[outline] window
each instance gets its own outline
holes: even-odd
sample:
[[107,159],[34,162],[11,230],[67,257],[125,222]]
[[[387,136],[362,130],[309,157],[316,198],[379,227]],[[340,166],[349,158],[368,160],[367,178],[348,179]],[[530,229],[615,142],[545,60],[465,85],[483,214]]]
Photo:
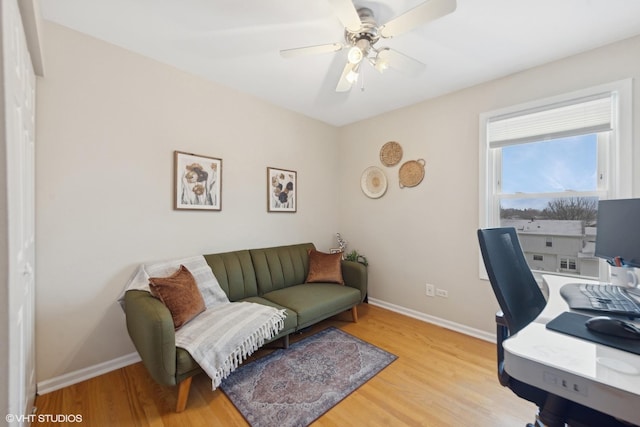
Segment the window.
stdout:
[[[539,101],[482,114],[480,118],[480,227],[512,226],[517,229],[523,249],[534,270],[562,272],[605,279],[606,270],[599,267],[604,264],[593,255],[593,232],[596,228],[597,203],[599,199],[631,197],[631,80],[625,80]],[[547,260],[543,263],[542,252]],[[487,277],[483,270],[480,276]]]
[[577,269],[577,262],[575,258],[560,258],[560,270],[569,271],[576,271]]

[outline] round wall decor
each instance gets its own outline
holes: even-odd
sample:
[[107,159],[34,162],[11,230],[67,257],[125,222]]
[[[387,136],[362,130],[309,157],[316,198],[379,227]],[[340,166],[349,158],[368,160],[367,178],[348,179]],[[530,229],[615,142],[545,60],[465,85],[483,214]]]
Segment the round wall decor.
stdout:
[[366,196],[372,198],[379,198],[386,192],[387,186],[387,179],[384,173],[379,167],[371,166],[364,171],[361,177],[361,189]]
[[417,160],[411,160],[406,162],[401,166],[399,170],[399,174],[400,188],[409,187],[413,187],[419,184],[423,180],[425,172],[425,166],[426,162],[422,158]]
[[388,166],[392,166],[397,164],[401,159],[403,154],[401,145],[397,142],[393,141],[389,141],[383,145],[380,151],[380,159],[383,165]]

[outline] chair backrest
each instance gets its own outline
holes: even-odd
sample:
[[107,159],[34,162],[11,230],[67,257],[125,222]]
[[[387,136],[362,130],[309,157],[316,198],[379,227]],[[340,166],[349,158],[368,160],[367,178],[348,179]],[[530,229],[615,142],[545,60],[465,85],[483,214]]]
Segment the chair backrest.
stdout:
[[504,316],[510,334],[515,334],[537,317],[546,305],[546,301],[526,261],[514,227],[501,228],[483,229],[478,230],[479,243],[486,270],[494,292]]

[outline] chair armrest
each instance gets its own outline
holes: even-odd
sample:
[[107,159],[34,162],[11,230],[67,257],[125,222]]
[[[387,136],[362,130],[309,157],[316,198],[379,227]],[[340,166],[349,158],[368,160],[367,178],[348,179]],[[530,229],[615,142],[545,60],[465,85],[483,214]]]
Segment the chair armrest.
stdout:
[[125,295],[125,309],[127,330],[145,366],[155,381],[164,385],[176,385],[176,356],[175,331],[172,317],[167,307],[159,300],[146,291],[136,290],[128,290]]
[[341,260],[341,265],[343,278],[346,286],[349,286],[360,290],[361,295],[360,302],[364,301],[367,294],[367,285],[368,283],[367,268],[363,265],[357,262]]

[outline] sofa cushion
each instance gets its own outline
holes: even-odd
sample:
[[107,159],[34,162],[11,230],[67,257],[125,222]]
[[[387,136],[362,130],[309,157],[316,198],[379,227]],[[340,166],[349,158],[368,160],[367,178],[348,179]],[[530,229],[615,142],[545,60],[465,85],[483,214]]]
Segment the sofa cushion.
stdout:
[[328,254],[311,249],[308,250],[309,260],[309,269],[305,283],[314,283],[319,282],[344,284],[341,266],[342,253]]
[[242,301],[256,303],[264,305],[273,307],[279,309],[285,309],[286,313],[286,317],[284,320],[284,328],[273,338],[274,340],[283,336],[289,334],[293,332],[297,329],[297,313],[288,308],[282,306],[276,303],[261,297],[250,297],[242,300]]
[[222,289],[227,295],[231,302],[239,301],[246,298],[251,297],[258,296],[258,289],[256,281],[256,275],[249,250],[240,250],[236,251],[223,253],[204,255],[205,259],[211,268]]
[[264,298],[282,306],[289,308],[297,313],[298,321],[298,329],[306,327],[321,320],[346,310],[360,303],[360,291],[350,287],[332,283],[310,283],[308,284],[302,284],[274,291],[263,295]]
[[308,272],[308,255],[307,250],[316,248],[311,243],[301,244],[249,250],[255,271],[256,279],[260,296],[272,291],[304,283]]
[[185,266],[181,265],[179,269],[173,274],[167,277],[153,277],[149,278],[149,284],[152,295],[160,299],[168,308],[173,320],[174,326],[176,330],[205,310],[205,303],[193,276]]

